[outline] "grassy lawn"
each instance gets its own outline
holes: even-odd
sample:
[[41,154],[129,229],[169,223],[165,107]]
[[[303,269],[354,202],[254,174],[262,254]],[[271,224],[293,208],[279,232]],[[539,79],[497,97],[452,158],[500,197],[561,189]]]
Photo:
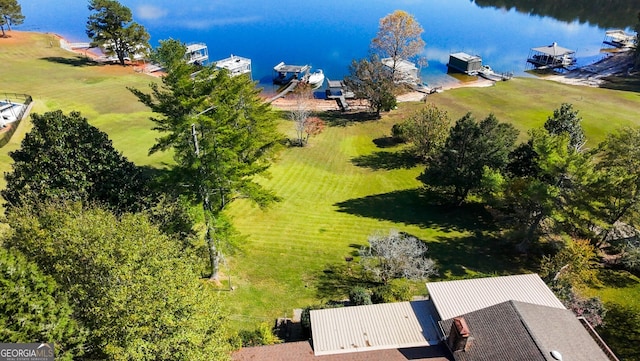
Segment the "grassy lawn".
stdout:
[[[440,278],[444,279],[480,273],[501,274],[535,271],[536,265],[511,252],[513,246],[502,241],[489,216],[481,206],[471,205],[456,209],[445,209],[430,205],[428,197],[420,191],[416,178],[423,169],[401,153],[403,149],[388,142],[391,126],[424,103],[404,103],[380,120],[346,121],[339,116],[322,114],[331,124],[306,147],[286,149],[271,169],[270,176],[260,180],[283,199],[265,211],[245,201],[234,202],[229,211],[237,228],[245,238],[241,252],[227,258],[223,271],[236,288],[227,298],[235,328],[251,328],[259,321],[271,322],[275,316],[291,315],[292,309],[335,297],[337,293],[320,286],[320,281],[330,276],[325,271],[332,266],[349,266],[345,258],[353,257],[372,232],[387,232],[392,228],[407,232],[427,241],[432,256],[440,267]],[[156,78],[136,73],[131,68],[91,65],[84,57],[50,46],[52,35],[20,33],[29,41],[21,43],[0,43],[0,77],[3,81],[0,93],[27,93],[35,98],[34,112],[41,113],[59,108],[64,111],[79,110],[93,124],[109,134],[116,148],[137,164],[161,167],[172,161],[169,154],[146,155],[156,136],[151,129],[150,112],[126,90],[126,86],[144,89]],[[590,146],[596,145],[607,133],[620,126],[639,125],[640,93],[564,85],[534,78],[518,78],[489,88],[462,88],[428,96],[428,101],[448,111],[453,121],[470,111],[479,119],[492,112],[502,121],[512,122],[521,132],[522,141],[531,127],[541,126],[549,115],[564,102],[572,103],[580,112]],[[606,302],[637,308],[640,297],[640,280],[630,275],[624,283],[609,282],[605,288],[588,290],[590,294],[601,296]],[[20,126],[11,142],[0,150],[0,173],[10,170],[8,152],[18,147],[30,125],[26,120]],[[293,137],[293,125],[283,119],[281,130]],[[424,285],[416,285],[418,292],[424,292]]]

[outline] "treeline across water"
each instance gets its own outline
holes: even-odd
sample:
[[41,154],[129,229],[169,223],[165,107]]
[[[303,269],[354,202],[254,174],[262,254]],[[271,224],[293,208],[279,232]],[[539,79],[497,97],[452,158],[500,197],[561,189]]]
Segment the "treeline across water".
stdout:
[[553,17],[558,20],[569,22],[577,20],[581,23],[588,23],[604,28],[622,28],[633,27],[638,21],[638,13],[640,10],[640,0],[475,0],[476,4],[481,7],[490,7],[511,9],[515,8],[519,12],[533,15]]

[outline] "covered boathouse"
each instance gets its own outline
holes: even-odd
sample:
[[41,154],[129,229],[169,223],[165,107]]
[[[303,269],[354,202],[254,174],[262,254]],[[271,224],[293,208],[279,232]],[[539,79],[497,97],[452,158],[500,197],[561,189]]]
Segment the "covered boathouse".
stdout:
[[576,63],[575,55],[575,51],[559,46],[555,42],[548,46],[532,48],[529,55],[527,62],[532,65],[536,69],[567,69]]
[[449,69],[455,71],[465,73],[469,75],[476,75],[482,68],[482,61],[481,57],[472,55],[462,52],[459,52],[451,54],[450,53],[449,62],[447,65]]

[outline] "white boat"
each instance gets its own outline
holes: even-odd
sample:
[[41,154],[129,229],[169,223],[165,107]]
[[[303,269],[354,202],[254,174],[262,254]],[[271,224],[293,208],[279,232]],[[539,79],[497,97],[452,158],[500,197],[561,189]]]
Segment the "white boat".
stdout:
[[308,82],[310,86],[314,89],[320,88],[323,84],[325,79],[325,75],[321,69],[319,69],[308,75]]

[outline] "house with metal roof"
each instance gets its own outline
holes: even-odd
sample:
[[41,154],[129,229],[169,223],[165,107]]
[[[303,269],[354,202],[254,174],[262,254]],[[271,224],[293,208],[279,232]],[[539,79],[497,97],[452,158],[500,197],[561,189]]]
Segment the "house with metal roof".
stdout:
[[491,361],[508,360],[581,360],[604,361],[617,359],[586,321],[579,319],[563,305],[537,274],[519,275],[426,283],[429,296],[427,300],[316,310],[310,312],[312,337],[310,341],[242,349],[232,355],[234,360],[324,360],[328,361],[371,360]]

